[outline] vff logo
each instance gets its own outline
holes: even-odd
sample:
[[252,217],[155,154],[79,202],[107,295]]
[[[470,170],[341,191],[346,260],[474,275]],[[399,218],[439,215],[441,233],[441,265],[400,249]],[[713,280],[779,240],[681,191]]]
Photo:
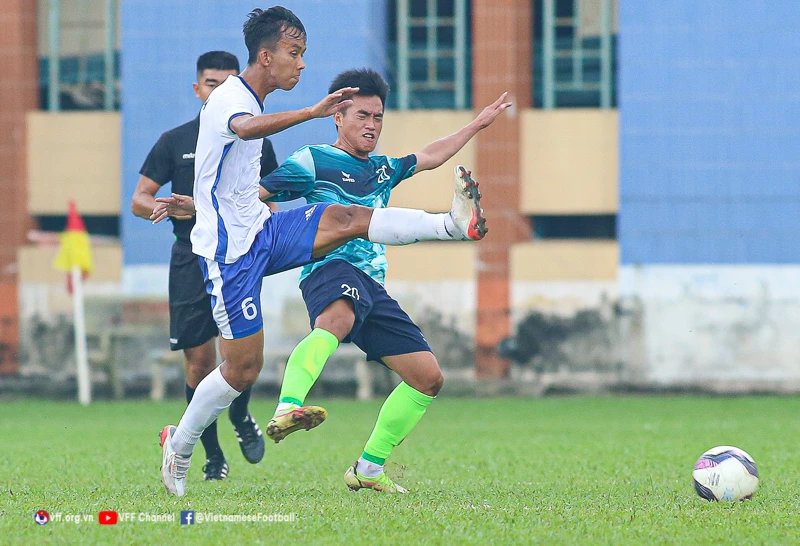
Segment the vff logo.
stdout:
[[35,518],[34,516],[35,522],[39,525],[44,525],[48,523],[50,519],[48,512],[44,510],[40,510],[35,513]]

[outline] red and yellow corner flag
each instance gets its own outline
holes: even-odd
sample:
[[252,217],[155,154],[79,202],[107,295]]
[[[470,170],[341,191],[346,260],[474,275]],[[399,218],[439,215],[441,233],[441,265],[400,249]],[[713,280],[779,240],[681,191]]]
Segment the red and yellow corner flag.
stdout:
[[78,212],[75,203],[70,200],[65,233],[60,234],[60,248],[54,263],[56,268],[67,273],[68,289],[71,293],[71,270],[76,266],[82,271],[84,279],[92,271],[93,265],[89,237],[85,224]]

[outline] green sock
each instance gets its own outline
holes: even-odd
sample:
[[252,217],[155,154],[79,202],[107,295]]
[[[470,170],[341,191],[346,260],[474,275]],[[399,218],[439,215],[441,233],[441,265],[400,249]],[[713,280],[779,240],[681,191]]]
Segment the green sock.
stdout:
[[290,403],[302,406],[306,396],[319,376],[327,360],[335,351],[339,344],[338,340],[332,333],[320,328],[316,328],[305,337],[293,350],[288,360],[280,392],[280,403]]
[[387,398],[382,407],[376,424],[362,454],[363,459],[382,466],[394,447],[400,444],[408,435],[422,418],[429,404],[433,401],[434,397],[426,395],[409,386],[405,382],[401,382]]

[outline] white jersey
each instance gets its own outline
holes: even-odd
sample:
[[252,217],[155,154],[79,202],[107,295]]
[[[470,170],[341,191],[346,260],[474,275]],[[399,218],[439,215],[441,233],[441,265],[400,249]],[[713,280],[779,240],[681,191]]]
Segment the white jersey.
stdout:
[[262,229],[265,221],[271,214],[268,206],[259,200],[260,162],[262,139],[242,140],[230,127],[230,121],[240,115],[258,115],[262,113],[261,101],[244,80],[237,76],[230,76],[215,89],[203,106],[200,115],[200,124],[195,156],[194,200],[196,211],[196,223],[190,235],[194,254],[222,263],[232,263],[249,251],[255,237]]

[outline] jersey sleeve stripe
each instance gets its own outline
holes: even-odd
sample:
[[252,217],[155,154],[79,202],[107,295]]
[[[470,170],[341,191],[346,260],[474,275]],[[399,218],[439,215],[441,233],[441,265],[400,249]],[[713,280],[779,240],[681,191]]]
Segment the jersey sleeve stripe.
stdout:
[[227,123],[227,127],[230,132],[234,132],[231,128],[230,124],[233,119],[240,116],[247,115],[251,116],[253,115],[249,112],[241,112],[234,114],[228,119]]

